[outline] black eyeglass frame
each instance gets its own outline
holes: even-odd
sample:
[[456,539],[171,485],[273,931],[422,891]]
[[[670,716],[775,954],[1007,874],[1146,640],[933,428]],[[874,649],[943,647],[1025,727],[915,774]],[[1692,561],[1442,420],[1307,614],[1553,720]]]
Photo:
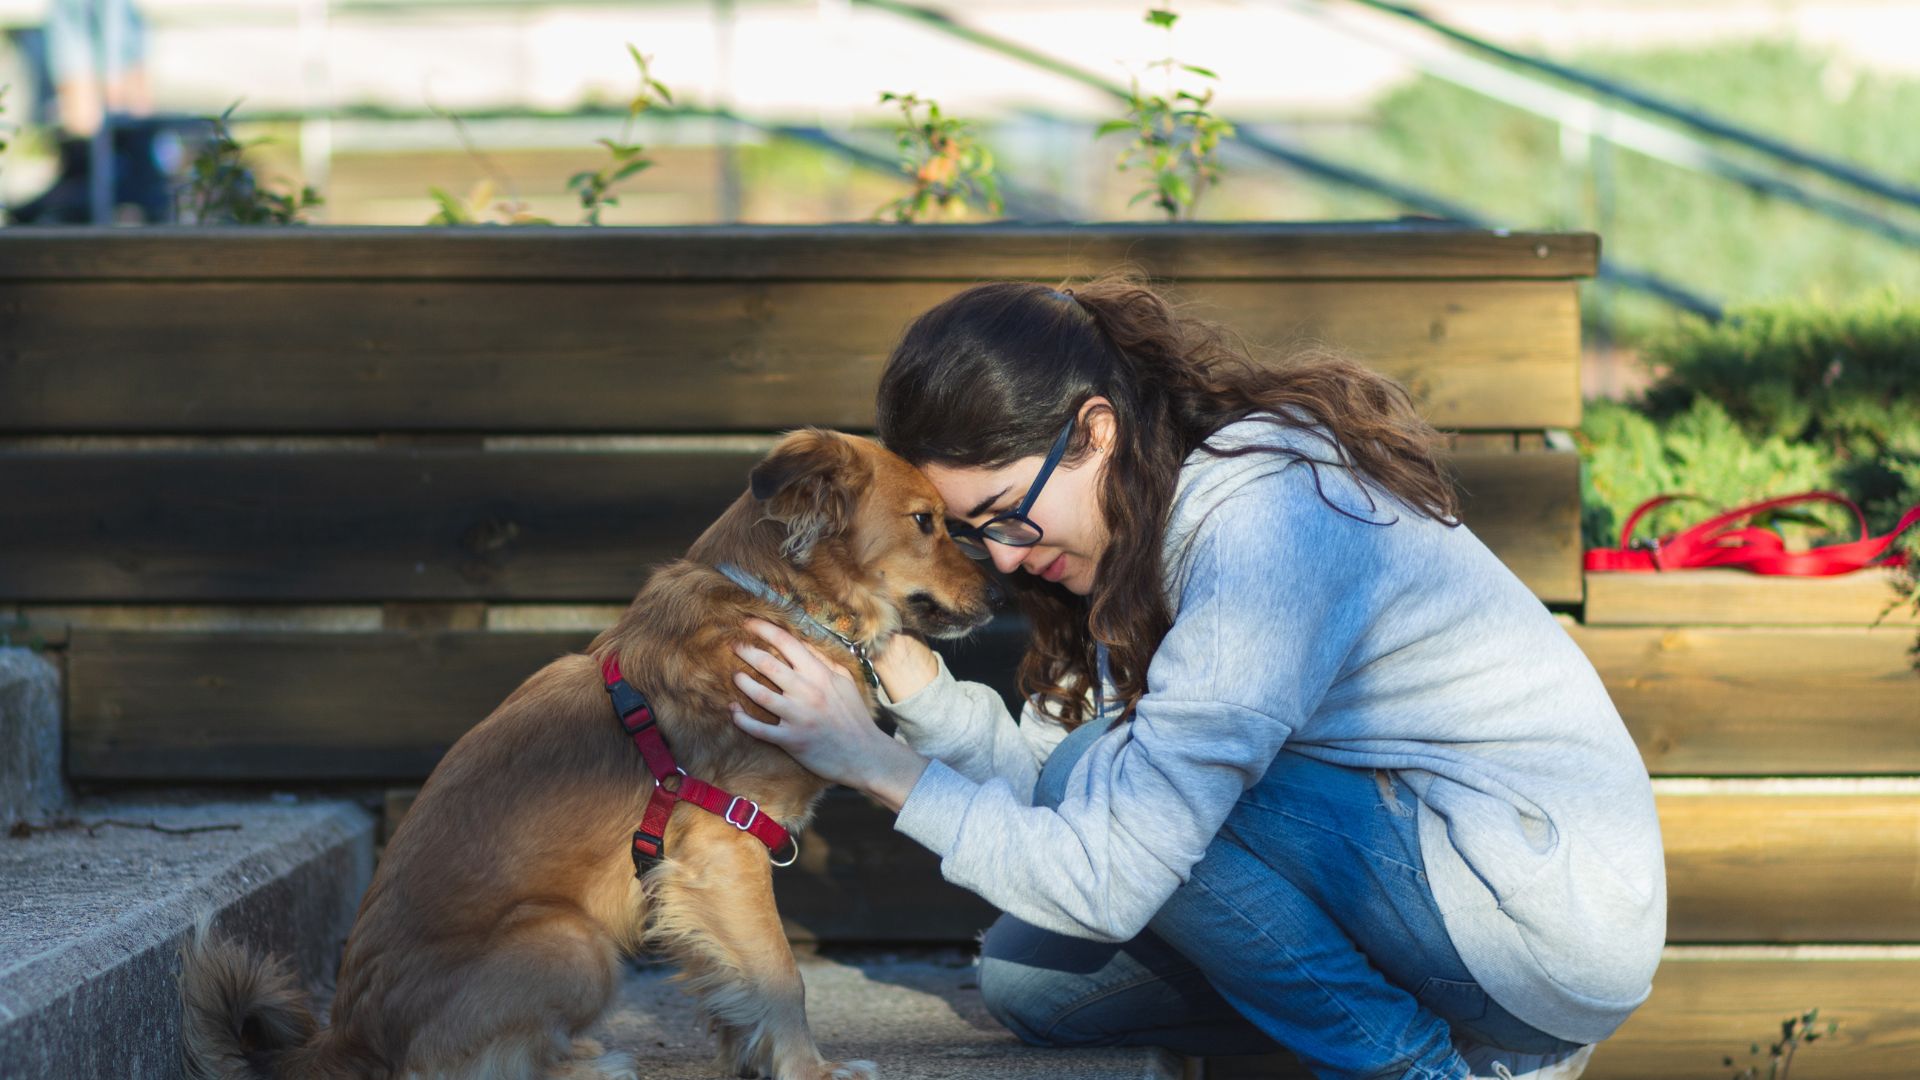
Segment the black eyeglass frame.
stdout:
[[[1070,418],[1050,449],[1030,488],[1016,508],[993,516],[978,526],[949,526],[949,534],[970,558],[983,561],[991,558],[991,551],[984,546],[986,539],[1012,547],[1029,547],[1039,542],[1044,537],[1044,530],[1026,515],[1036,500],[1046,481],[1064,455],[1078,419],[1077,414]],[[988,533],[1003,520],[1017,522],[1034,533],[1030,539],[1006,540]],[[977,547],[967,542],[973,540]]]

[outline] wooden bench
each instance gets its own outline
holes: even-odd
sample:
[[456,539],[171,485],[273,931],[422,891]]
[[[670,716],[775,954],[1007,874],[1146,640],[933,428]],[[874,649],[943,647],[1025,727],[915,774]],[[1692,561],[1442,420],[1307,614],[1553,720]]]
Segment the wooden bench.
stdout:
[[[1593,1078],[1701,1075],[1810,1005],[1844,1026],[1809,1057],[1851,1077],[1910,1076],[1920,1048],[1920,945],[1920,798],[1905,780],[1813,788],[1777,778],[1750,789],[1688,777],[1920,774],[1920,689],[1901,652],[1912,630],[1750,625],[1776,601],[1684,593],[1672,582],[1589,582],[1580,573],[1578,460],[1547,437],[1580,422],[1578,282],[1596,269],[1597,238],[1393,225],[752,227],[622,230],[5,230],[0,245],[0,601],[26,617],[66,666],[69,775],[84,784],[229,782],[379,787],[417,783],[451,742],[546,660],[582,646],[743,487],[746,472],[779,431],[806,423],[869,430],[877,369],[910,317],[972,281],[1011,277],[1053,282],[1133,259],[1199,313],[1228,323],[1259,347],[1318,336],[1404,381],[1451,441],[1468,524],[1564,621],[1602,673],[1655,775],[1669,851],[1671,945],[1650,1001],[1596,1057]],[[964,941],[993,916],[862,798],[830,799],[800,866],[780,877],[782,909],[797,940]],[[1021,628],[1008,620],[948,654],[958,669],[1007,691]],[[1863,601],[1822,593],[1832,621],[1854,622]],[[1217,1062],[1216,1074],[1275,1065]],[[1704,625],[1726,609],[1742,627]]]

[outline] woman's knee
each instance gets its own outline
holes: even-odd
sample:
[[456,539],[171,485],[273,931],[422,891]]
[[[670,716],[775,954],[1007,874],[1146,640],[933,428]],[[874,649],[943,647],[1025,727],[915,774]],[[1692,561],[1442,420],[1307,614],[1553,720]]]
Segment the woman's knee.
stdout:
[[1156,981],[1154,974],[1115,944],[1067,937],[1031,925],[1004,914],[983,935],[977,979],[982,999],[990,1015],[1027,1044],[1051,1047],[1109,1045],[1119,1041],[1139,1017],[1139,994]]
[[1043,984],[1035,977],[1046,972],[984,954],[980,961],[977,979],[983,1002],[989,1015],[1027,1044],[1038,1046],[1053,1045],[1047,1034],[1049,1025]]

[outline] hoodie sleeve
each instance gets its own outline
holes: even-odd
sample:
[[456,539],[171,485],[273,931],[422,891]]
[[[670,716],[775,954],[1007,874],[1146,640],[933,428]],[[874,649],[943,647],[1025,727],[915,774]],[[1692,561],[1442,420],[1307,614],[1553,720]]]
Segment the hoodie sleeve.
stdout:
[[959,680],[952,674],[943,657],[935,651],[938,670],[933,682],[889,707],[897,723],[896,738],[975,783],[998,777],[1028,803],[1042,763],[1065,732],[1059,723],[1027,704],[1016,723],[998,692],[985,684]]
[[1354,520],[1321,502],[1311,468],[1283,468],[1223,499],[1199,526],[1174,623],[1155,653],[1133,719],[1098,738],[1075,765],[1058,809],[1030,806],[1031,781],[1018,786],[1001,777],[978,779],[939,761],[931,762],[897,814],[895,827],[942,856],[942,875],[1028,923],[1071,936],[1120,942],[1135,936],[1191,872],[1242,793],[1259,780],[1284,742],[1319,706],[1369,622],[1381,526]]

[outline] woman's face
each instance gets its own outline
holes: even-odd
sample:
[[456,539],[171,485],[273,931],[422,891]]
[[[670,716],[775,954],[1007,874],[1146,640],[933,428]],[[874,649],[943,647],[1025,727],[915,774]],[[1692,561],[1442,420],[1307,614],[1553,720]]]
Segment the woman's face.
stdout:
[[[1098,501],[1099,484],[1113,440],[1113,414],[1105,397],[1094,397],[1082,406],[1076,430],[1092,425],[1092,451],[1075,465],[1057,464],[1026,516],[1042,529],[1042,540],[1029,547],[1016,547],[983,538],[995,566],[1004,574],[1020,570],[1053,580],[1077,595],[1089,595],[1094,583],[1094,571],[1109,539]],[[921,468],[944,500],[948,517],[976,527],[995,515],[1018,508],[1044,463],[1044,453],[1020,459],[996,469],[929,464]]]

